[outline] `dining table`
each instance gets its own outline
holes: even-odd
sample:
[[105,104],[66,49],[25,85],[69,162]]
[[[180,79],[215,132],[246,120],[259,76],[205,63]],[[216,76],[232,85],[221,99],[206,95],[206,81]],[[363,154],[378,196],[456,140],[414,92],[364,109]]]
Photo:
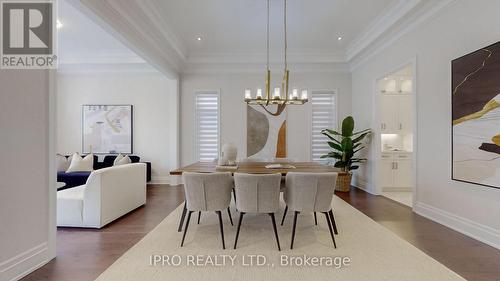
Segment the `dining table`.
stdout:
[[[267,174],[280,173],[283,177],[289,172],[300,172],[317,173],[336,172],[340,174],[346,172],[343,172],[338,168],[328,165],[315,162],[239,162],[233,166],[220,166],[214,161],[212,162],[197,162],[171,171],[170,175],[180,176],[185,172],[208,173],[225,172],[238,173],[261,174]],[[187,210],[185,203],[178,228],[178,232],[182,231],[184,221]],[[269,168],[269,165],[276,165],[279,164],[280,166]]]
[[[279,173],[284,176],[289,172],[303,172],[318,173],[333,172],[342,173],[340,169],[332,166],[315,162],[239,162],[234,166],[218,166],[216,162],[198,162],[176,169],[170,172],[170,175],[181,175],[185,172],[211,173],[220,172],[243,173],[258,174],[264,174]],[[266,166],[275,164],[281,164],[281,167],[273,168],[266,168]]]

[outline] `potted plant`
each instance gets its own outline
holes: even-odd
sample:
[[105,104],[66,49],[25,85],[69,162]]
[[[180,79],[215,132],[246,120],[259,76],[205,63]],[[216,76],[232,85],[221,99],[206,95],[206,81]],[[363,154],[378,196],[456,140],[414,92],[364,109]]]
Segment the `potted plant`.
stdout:
[[322,130],[321,133],[329,138],[328,144],[333,150],[326,155],[322,155],[321,158],[329,158],[335,160],[334,167],[341,168],[343,173],[339,173],[336,186],[336,190],[346,192],[350,191],[350,187],[352,178],[352,171],[358,169],[360,163],[366,162],[367,158],[362,158],[354,157],[356,153],[365,148],[362,141],[367,136],[371,133],[370,129],[354,132],[354,120],[352,116],[348,116],[343,120],[342,125],[341,132],[329,129]]

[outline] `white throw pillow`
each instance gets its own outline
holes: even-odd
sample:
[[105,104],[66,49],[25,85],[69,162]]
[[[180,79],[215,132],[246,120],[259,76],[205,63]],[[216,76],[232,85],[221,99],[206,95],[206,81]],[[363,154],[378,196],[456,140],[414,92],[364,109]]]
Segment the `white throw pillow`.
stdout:
[[115,159],[113,163],[113,165],[114,165],[124,157],[120,152]]
[[66,171],[67,172],[72,172],[93,171],[93,163],[94,159],[93,154],[86,155],[83,159],[78,153],[74,153],[72,157],[71,163],[69,167]]
[[129,156],[128,155],[124,156],[120,154],[119,154],[114,161],[113,165],[116,166],[128,164],[132,163],[131,162],[131,160]]
[[70,160],[66,157],[64,155],[58,154],[56,156],[56,162],[57,172],[65,171],[69,168],[70,162]]

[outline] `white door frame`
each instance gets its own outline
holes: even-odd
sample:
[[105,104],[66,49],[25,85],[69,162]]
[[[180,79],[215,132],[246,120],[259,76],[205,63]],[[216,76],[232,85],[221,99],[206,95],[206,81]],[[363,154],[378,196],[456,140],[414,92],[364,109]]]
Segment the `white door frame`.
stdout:
[[381,138],[380,140],[381,129],[379,125],[381,123],[380,104],[380,92],[378,88],[378,81],[399,70],[410,65],[412,69],[412,135],[413,148],[412,159],[413,168],[412,175],[412,205],[415,206],[417,194],[417,160],[418,140],[417,136],[418,130],[418,114],[417,109],[418,103],[417,80],[417,57],[415,56],[394,67],[391,67],[373,81],[373,102],[374,106],[373,115],[374,133],[375,137],[373,139],[373,154],[371,155],[374,160],[372,175],[374,186],[373,193],[378,195],[382,194],[382,189],[380,177],[381,153],[382,153],[381,146]]

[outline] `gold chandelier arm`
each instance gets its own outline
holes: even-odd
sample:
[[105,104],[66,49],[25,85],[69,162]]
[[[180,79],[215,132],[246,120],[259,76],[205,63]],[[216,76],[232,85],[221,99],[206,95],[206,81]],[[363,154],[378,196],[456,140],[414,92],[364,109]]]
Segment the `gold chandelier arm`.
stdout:
[[285,109],[286,108],[286,104],[280,104],[277,106],[277,110],[274,113],[268,110],[267,107],[261,104],[259,105],[269,114],[273,116],[279,116]]

